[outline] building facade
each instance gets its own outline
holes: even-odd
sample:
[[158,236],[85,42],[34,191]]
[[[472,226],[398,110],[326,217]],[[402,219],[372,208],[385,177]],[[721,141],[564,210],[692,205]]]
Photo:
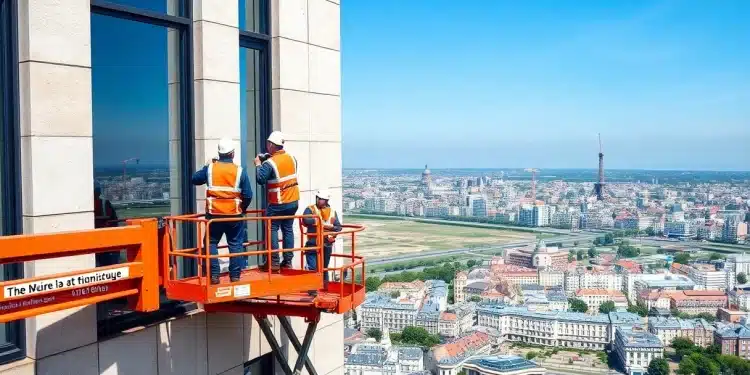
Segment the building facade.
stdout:
[[531,311],[523,307],[509,307],[498,305],[496,306],[481,306],[477,308],[478,325],[498,330],[503,337],[507,340],[539,345],[578,348],[596,350],[603,350],[610,341],[610,320],[607,314],[591,315],[579,313],[552,311],[546,312]]
[[697,345],[705,348],[712,344],[714,340],[715,327],[703,319],[685,319],[669,317],[650,317],[648,323],[648,328],[650,332],[658,337],[664,346],[671,346],[672,341],[678,337],[682,337],[687,338]]
[[[245,166],[254,182],[253,157],[264,149],[264,139],[274,129],[287,134],[286,150],[297,158],[301,193],[300,212],[311,202],[316,189],[330,189],[334,208],[341,208],[340,15],[338,0],[258,0],[218,1],[202,0],[22,1],[0,0],[3,81],[0,168],[2,235],[42,233],[94,228],[94,181],[101,183],[104,196],[112,201],[121,217],[136,216],[136,207],[149,206],[149,217],[204,211],[204,189],[191,186],[190,175],[214,155],[220,138],[231,138],[237,145],[236,163]],[[118,313],[89,306],[51,313],[3,325],[0,374],[212,374],[273,373],[275,364],[268,344],[252,316],[224,313],[205,314],[193,304],[165,300],[159,312],[144,314]],[[309,352],[319,374],[343,374],[343,317],[324,314]],[[5,276],[30,278],[46,274],[95,268],[93,254],[56,261],[35,261],[3,268]],[[254,186],[254,207],[262,207],[264,190]],[[292,325],[302,335],[306,324],[293,318]],[[286,342],[276,320],[273,328],[281,343]],[[295,350],[285,343],[281,350],[294,359]],[[249,238],[257,238],[258,233],[249,227]]]
[[654,358],[663,358],[663,346],[658,337],[638,327],[620,327],[616,329],[614,348],[621,365],[628,375],[646,375],[649,364]]

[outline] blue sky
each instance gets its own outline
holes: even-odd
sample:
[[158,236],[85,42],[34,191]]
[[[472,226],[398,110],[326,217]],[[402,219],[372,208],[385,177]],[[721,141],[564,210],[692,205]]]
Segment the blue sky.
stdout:
[[607,168],[750,170],[750,8],[750,1],[628,1],[392,0],[341,2],[344,167],[419,167],[427,163],[432,167],[483,167],[596,168],[597,133],[602,133]]

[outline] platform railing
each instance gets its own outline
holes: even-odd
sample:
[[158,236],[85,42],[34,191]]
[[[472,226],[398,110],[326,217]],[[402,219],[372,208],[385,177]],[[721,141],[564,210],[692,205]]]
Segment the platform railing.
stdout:
[[[357,233],[361,232],[365,229],[363,225],[351,224],[341,224],[341,231],[325,231],[321,233],[307,233],[305,226],[301,223],[301,231],[303,239],[308,238],[320,238],[323,236],[335,236],[337,240],[346,241],[350,241],[350,253],[331,253],[331,263],[336,264],[335,259],[342,260],[343,265],[336,267],[328,267],[323,269],[323,272],[330,272],[331,280],[327,292],[339,294],[339,299],[352,298],[358,290],[363,290],[365,286],[366,273],[364,257],[356,255],[356,239]],[[360,275],[360,279],[357,283],[357,275]],[[316,241],[316,243],[320,243],[324,241]],[[337,288],[332,286],[338,284]],[[348,275],[352,275],[347,279],[347,277]]]
[[134,219],[126,221],[127,225],[122,227],[54,233],[7,236],[0,237],[0,264],[6,264],[55,259],[125,249],[127,256],[126,262],[104,267],[96,267],[29,278],[0,282],[0,322],[6,322],[70,308],[88,305],[124,297],[128,297],[132,309],[138,311],[156,311],[159,307],[158,258],[158,232],[156,219]]
[[[245,217],[211,218],[206,218],[204,214],[196,214],[165,217],[166,228],[165,237],[161,240],[165,255],[162,260],[162,266],[164,274],[164,284],[167,288],[186,279],[193,279],[197,285],[204,288],[208,286],[212,276],[210,264],[212,260],[241,257],[246,259],[251,256],[264,255],[269,264],[273,254],[289,252],[303,254],[311,251],[315,252],[318,259],[322,259],[322,246],[305,246],[286,249],[282,248],[283,242],[281,235],[278,236],[279,242],[278,249],[272,249],[271,242],[271,221],[276,220],[290,220],[313,219],[319,227],[320,219],[313,215],[264,216],[264,210],[252,210],[246,212]],[[262,223],[263,231],[263,239],[243,241],[243,252],[210,255],[210,241],[211,231],[215,224],[228,222]],[[179,248],[178,243],[177,229],[182,225],[191,225],[195,226],[198,238],[195,247]],[[179,258],[186,259],[195,259],[197,263],[197,277],[179,278],[180,267],[184,267],[183,262],[177,262]],[[315,270],[298,269],[293,272],[305,274],[318,274],[322,280],[323,267],[319,266]],[[265,281],[270,284],[274,278],[274,271],[269,266],[265,271]],[[217,250],[227,248],[229,245],[217,245]],[[288,285],[289,292],[294,292],[294,285]],[[251,282],[257,282],[262,281],[255,278]],[[241,283],[249,280],[241,280],[236,283]],[[246,249],[254,246],[255,250]],[[222,281],[221,285],[230,284]],[[288,282],[294,282],[291,278]],[[206,300],[212,299],[206,296]]]

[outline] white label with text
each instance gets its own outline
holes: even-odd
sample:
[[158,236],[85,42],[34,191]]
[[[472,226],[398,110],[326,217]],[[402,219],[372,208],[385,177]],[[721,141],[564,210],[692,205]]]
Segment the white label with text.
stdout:
[[230,287],[221,287],[217,288],[215,293],[215,297],[219,298],[224,297],[228,297],[232,295],[232,288]]
[[234,286],[234,296],[237,297],[248,297],[250,294],[250,285],[236,285],[238,286]]
[[129,277],[129,267],[121,267],[119,268],[111,269],[64,277],[57,278],[12,285],[3,287],[4,298],[9,298],[26,296],[54,291],[67,288],[78,287],[105,282],[110,282],[125,279]]

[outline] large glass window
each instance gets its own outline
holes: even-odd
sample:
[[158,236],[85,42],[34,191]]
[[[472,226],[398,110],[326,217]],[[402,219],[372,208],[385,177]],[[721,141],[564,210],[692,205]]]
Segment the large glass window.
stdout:
[[[91,31],[94,177],[97,189],[94,196],[97,228],[123,225],[123,219],[142,217],[161,217],[194,211],[195,200],[191,190],[185,187],[192,171],[192,125],[189,112],[192,85],[182,85],[188,80],[192,60],[188,54],[190,43],[190,20],[156,14],[166,8],[154,8],[156,1],[128,0],[128,5],[138,9],[94,1],[92,2]],[[110,301],[98,305],[99,333],[105,336],[131,327],[182,313],[190,306],[181,301],[171,301],[162,296],[162,309],[159,313],[143,314],[128,311],[126,299]],[[124,262],[124,252],[97,254],[97,267]],[[183,15],[187,1],[168,1],[169,9],[179,9]]]
[[[17,79],[18,65],[16,51],[16,27],[14,22],[16,13],[12,0],[0,0],[0,235],[18,234],[21,230],[20,203],[19,152],[18,135],[19,127],[16,114],[17,96]],[[0,325],[0,364],[23,358],[25,354],[22,345],[23,320]],[[0,281],[16,279],[20,277],[22,270],[20,265],[0,265]]]
[[[247,172],[250,179],[254,184],[255,178],[255,171],[253,160],[258,153],[265,152],[265,139],[271,131],[270,76],[269,36],[267,35],[268,3],[264,0],[240,0],[240,35],[240,63],[241,135],[242,145],[240,157],[241,163]],[[259,209],[265,207],[265,197],[262,186],[256,184],[254,188],[254,199],[249,209]],[[251,241],[262,237],[262,226],[260,222],[248,222],[248,237]],[[259,257],[253,257],[248,261],[251,266],[259,263]]]

